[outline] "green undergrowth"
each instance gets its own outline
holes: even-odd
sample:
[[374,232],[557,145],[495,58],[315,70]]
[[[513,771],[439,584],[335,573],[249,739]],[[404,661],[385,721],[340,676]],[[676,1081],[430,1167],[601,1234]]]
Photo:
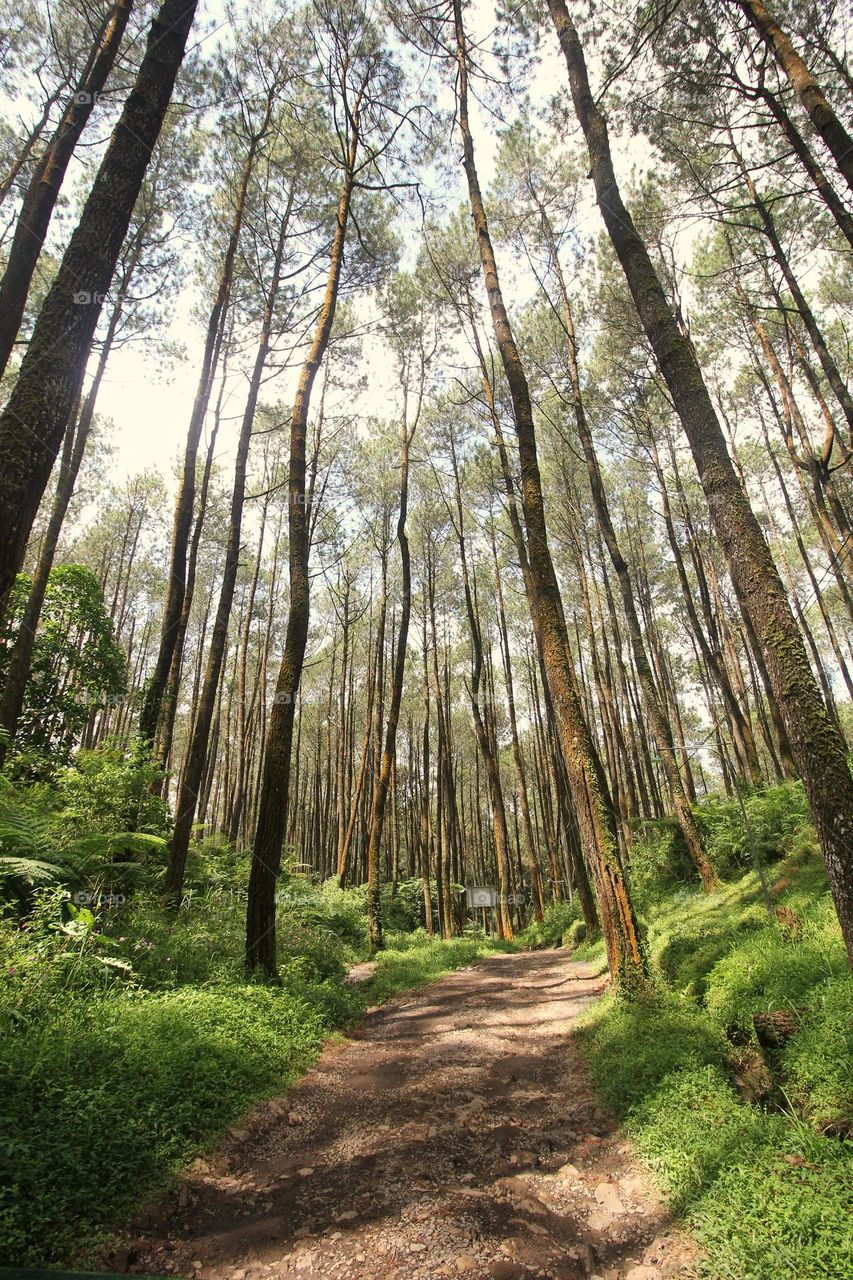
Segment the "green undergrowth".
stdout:
[[[825,877],[805,819],[797,819],[799,796],[778,798],[760,800],[770,828],[782,833],[776,844],[760,826],[761,808],[754,804],[772,907],[769,914],[756,872],[743,870],[709,896],[682,883],[660,899],[640,892],[640,916],[653,982],[646,998],[631,1003],[607,996],[588,1013],[580,1032],[596,1091],[624,1124],[674,1210],[689,1223],[706,1253],[705,1275],[723,1280],[848,1280],[853,1251],[853,982]],[[731,831],[735,819],[718,804],[713,815],[721,830]],[[767,1017],[783,1019],[784,1035],[767,1037]]]
[[365,993],[372,1003],[381,1003],[400,991],[428,983],[452,970],[472,964],[485,955],[513,950],[512,945],[480,935],[450,939],[444,942],[419,930],[412,934],[393,934],[386,939],[386,948],[377,955],[377,968],[371,980],[365,987]]
[[0,1265],[79,1264],[152,1193],[165,1186],[192,1157],[205,1150],[254,1103],[283,1090],[311,1064],[329,1033],[353,1025],[368,1005],[473,961],[495,948],[480,936],[444,942],[421,933],[389,936],[372,982],[357,988],[345,981],[347,969],[366,954],[363,916],[352,895],[293,884],[279,907],[280,985],[247,983],[242,970],[242,944],[245,903],[219,889],[193,898],[176,919],[166,918],[155,896],[141,896],[111,912],[76,907],[63,889],[44,890],[24,928],[16,916],[0,920],[0,965],[5,978],[0,997]]

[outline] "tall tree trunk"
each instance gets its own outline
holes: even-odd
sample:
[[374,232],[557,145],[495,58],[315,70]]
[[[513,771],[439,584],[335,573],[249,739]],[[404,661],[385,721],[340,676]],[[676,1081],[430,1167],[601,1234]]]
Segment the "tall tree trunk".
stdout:
[[[172,750],[174,729],[179,697],[185,641],[194,599],[198,560],[204,527],[217,438],[221,421],[221,414],[226,385],[227,356],[223,363],[219,397],[210,434],[187,563],[186,580],[177,634],[175,640],[171,666],[160,709],[159,730],[155,748],[157,757],[166,769]],[[161,630],[159,644],[163,644]],[[150,682],[145,693],[150,692]]]
[[183,467],[176,503],[171,545],[168,581],[157,659],[146,691],[139,722],[140,737],[151,744],[155,741],[163,710],[163,702],[173,665],[180,666],[181,655],[177,650],[182,638],[181,618],[187,592],[187,553],[194,513],[198,448],[211,396],[223,341],[232,285],[236,255],[242,230],[248,188],[260,142],[268,127],[272,106],[270,97],[260,130],[251,136],[242,171],[225,254],[219,276],[216,295],[208,319],[201,369],[187,433]]
[[808,114],[814,127],[823,140],[848,184],[853,190],[853,140],[828,102],[820,86],[785,32],[762,0],[734,0],[757,32],[784,72]]
[[480,705],[480,689],[483,666],[483,647],[481,630],[467,560],[463,519],[463,508],[458,465],[454,440],[451,434],[450,451],[454,478],[456,513],[454,524],[458,544],[465,602],[473,654],[470,679],[469,696],[476,738],[484,763],[489,791],[495,849],[498,886],[498,900],[496,910],[499,937],[509,941],[513,935],[507,903],[510,885],[508,834],[505,806],[498,762],[486,725]]
[[596,452],[583,401],[577,357],[577,347],[571,306],[553,235],[549,234],[549,246],[558,281],[568,342],[567,348],[574,415],[586,465],[596,518],[618,582],[635,665],[672,805],[681,828],[690,857],[706,891],[712,892],[718,883],[718,878],[707,854],[679,772],[673,735],[647,654],[635,601],[630,569],[621,552],[612,519]]
[[400,497],[396,534],[400,552],[402,581],[401,613],[392,675],[391,695],[380,767],[373,793],[369,820],[367,858],[368,868],[368,887],[367,898],[370,953],[374,954],[382,945],[382,930],[379,873],[379,855],[389,784],[396,754],[396,737],[402,698],[411,607],[411,567],[409,546],[406,531],[410,450],[417,422],[410,429],[405,406],[405,394],[401,431],[401,458]]
[[94,415],[95,405],[123,309],[125,297],[123,292],[114,306],[95,372],[78,418],[69,424],[59,464],[59,472],[54,500],[39,552],[39,557],[17,637],[10,653],[6,682],[0,706],[0,725],[6,732],[6,737],[0,737],[0,768],[15,735],[29,677],[36,632],[61,532],[82,462]]
[[742,608],[748,612],[763,653],[774,692],[784,718],[792,752],[808,796],[848,952],[853,963],[853,863],[850,834],[853,829],[853,779],[846,760],[844,744],[823,703],[798,628],[760,526],[739,483],[691,344],[682,336],[647,251],[620,196],[611,159],[606,124],[590,92],[583,51],[563,0],[549,0],[550,12],[567,64],[574,105],[587,142],[598,203],[637,309],[689,441],[701,483],[709,502],[712,522],[729,567],[730,575]]
[[61,264],[37,320],[13,390],[0,419],[0,455],[5,463],[0,488],[0,611],[5,609],[8,596],[24,557],[27,541],[72,409],[78,397],[97,322],[150,158],[166,113],[196,9],[196,0],[165,0],[151,26],[144,58]]
[[526,775],[518,730],[512,664],[501,577],[493,523],[490,528],[501,644],[501,649],[513,754],[524,832],[524,847],[525,859],[530,877],[532,902],[536,922],[542,922],[544,905],[542,882],[532,824]]
[[247,902],[246,963],[249,973],[259,969],[272,978],[276,970],[275,892],[287,819],[296,695],[299,688],[308,633],[310,607],[309,550],[309,524],[306,503],[306,439],[312,389],[330,340],[337,303],[354,184],[359,137],[361,93],[351,113],[351,131],[342,188],[339,199],[326,288],[313,339],[299,379],[291,420],[288,495],[290,606],[283,654],[277,680],[275,698],[267,730]]
[[793,122],[781,101],[772,91],[762,87],[760,91],[761,97],[784,133],[788,141],[842,233],[853,249],[853,219],[814,157],[804,138]]
[[495,334],[511,397],[521,468],[521,498],[527,533],[531,617],[541,643],[585,855],[594,878],[611,975],[615,984],[630,989],[644,983],[646,966],[618,847],[615,818],[606,782],[582,711],[558,585],[548,543],[532,406],[527,381],[504,302],[476,168],[473,139],[468,118],[468,57],[460,0],[454,0],[459,121],[463,142],[463,160],[475,230]]
[[261,332],[251,377],[237,445],[226,549],[218,604],[212,632],[208,660],[184,767],[176,809],[176,816],[164,886],[165,900],[174,905],[180,904],[186,859],[202,781],[208,758],[208,749],[217,691],[220,682],[239,563],[247,463],[254,421],[263,374],[269,352],[286,242],[295,193],[292,185],[278,234],[270,283],[265,303]]
[[796,278],[777,232],[775,220],[768,206],[759,194],[749,171],[732,139],[731,144],[753,204],[760,217],[763,229],[771,248],[774,257],[781,271],[830,386],[846,418],[851,439],[853,443],[853,398],[829,350],[822,332]]
[[34,124],[0,183],[0,206],[5,201],[13,187],[17,178],[29,160],[42,136],[49,121],[51,111],[67,89],[68,85],[60,82],[45,100],[40,116]]
[[101,26],[80,79],[58,126],[34,169],[23,198],[0,286],[0,378],[5,371],[24,313],[31,282],[66,171],[80,137],[115,62],[134,0],[115,0],[113,7]]

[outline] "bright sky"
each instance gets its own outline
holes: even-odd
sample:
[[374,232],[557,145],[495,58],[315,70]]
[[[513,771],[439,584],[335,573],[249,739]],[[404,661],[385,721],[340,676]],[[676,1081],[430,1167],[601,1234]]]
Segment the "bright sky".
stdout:
[[[98,413],[115,421],[113,470],[116,480],[152,467],[164,475],[171,489],[175,464],[183,452],[185,435],[196,387],[203,343],[203,331],[189,319],[193,294],[186,290],[175,302],[169,337],[186,348],[186,358],[168,365],[147,356],[139,343],[112,354],[98,400]],[[387,414],[391,384],[386,376],[387,362],[376,343],[366,342],[363,357],[369,364],[369,389],[358,406],[364,414]],[[542,64],[535,75],[535,100],[543,103],[555,93],[567,92],[565,67],[558,59],[556,41],[546,42]],[[477,138],[478,164],[485,187],[493,175],[497,123],[474,104],[473,109]],[[211,50],[227,25],[222,0],[203,0],[195,31],[209,34],[196,37],[196,44]],[[471,12],[480,39],[494,28],[494,14],[490,0],[480,0]],[[227,468],[229,451],[236,436],[236,423],[220,432],[219,463]],[[598,212],[592,202],[580,211],[581,230],[598,232]],[[265,383],[264,399],[289,398],[289,388],[285,379]],[[241,407],[240,387],[236,383],[232,394],[233,414],[238,414]],[[460,164],[458,198],[464,197]]]

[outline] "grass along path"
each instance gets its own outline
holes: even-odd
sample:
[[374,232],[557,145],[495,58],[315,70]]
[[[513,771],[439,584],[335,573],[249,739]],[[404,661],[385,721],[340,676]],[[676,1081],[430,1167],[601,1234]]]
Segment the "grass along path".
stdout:
[[258,1101],[281,1093],[312,1064],[329,1035],[358,1021],[367,1007],[404,988],[423,983],[493,952],[495,944],[486,939],[455,939],[445,943],[421,934],[392,937],[371,981],[363,986],[346,983],[342,947],[319,942],[327,976],[303,959],[284,968],[281,987],[247,984],[240,974],[239,935],[222,928],[223,949],[231,949],[217,969],[199,953],[197,935],[211,920],[208,912],[197,925],[192,917],[158,936],[154,953],[178,955],[174,986],[164,990],[125,985],[97,960],[97,940],[86,940],[84,949],[50,925],[14,935],[0,1049],[0,1265],[63,1265],[84,1270],[106,1233],[121,1227],[150,1195],[169,1186],[192,1158],[205,1152]]
[[595,1102],[576,1042],[573,1023],[604,988],[596,967],[572,963],[566,952],[497,956],[372,1011],[352,1038],[327,1046],[315,1066],[287,1094],[256,1109],[208,1160],[196,1161],[178,1187],[142,1216],[127,1252],[104,1260],[105,1266],[215,1280],[332,1277],[387,1280],[464,1276],[477,1280],[567,1280],[594,1275],[650,1280],[687,1275],[696,1250],[673,1226],[624,1136]]

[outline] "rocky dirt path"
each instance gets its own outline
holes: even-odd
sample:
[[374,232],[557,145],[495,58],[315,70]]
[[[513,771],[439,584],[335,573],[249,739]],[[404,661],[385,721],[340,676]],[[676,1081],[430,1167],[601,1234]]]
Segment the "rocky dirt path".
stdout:
[[672,1225],[621,1132],[595,1104],[573,1036],[572,1022],[603,988],[603,980],[559,952],[500,956],[400,997],[369,1014],[353,1038],[328,1046],[314,1068],[287,1095],[257,1109],[208,1162],[196,1161],[179,1187],[143,1217],[124,1263],[129,1271],[220,1280],[343,1278],[394,1280],[459,1277],[475,1280],[565,1280],[594,1276],[607,1280],[654,1280],[691,1275],[696,1250]]

